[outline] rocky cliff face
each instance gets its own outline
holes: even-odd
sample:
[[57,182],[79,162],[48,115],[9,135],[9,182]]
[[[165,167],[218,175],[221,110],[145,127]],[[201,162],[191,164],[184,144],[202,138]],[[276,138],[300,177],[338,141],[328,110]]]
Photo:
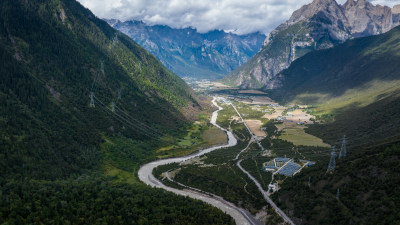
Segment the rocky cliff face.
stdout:
[[264,34],[256,33],[245,35],[238,35],[216,30],[205,33],[199,33],[194,29],[190,28],[180,29],[174,29],[170,27],[158,25],[150,26],[138,21],[131,21],[121,22],[117,20],[108,20],[107,22],[115,28],[130,36],[134,40],[158,58],[164,65],[177,74],[182,77],[187,76],[201,78],[220,79],[227,74],[246,62],[255,54],[258,52],[265,38]]
[[348,0],[343,6],[343,9],[349,24],[350,31],[353,37],[359,37],[382,33],[389,31],[393,27],[392,12],[390,7],[377,5],[375,6],[370,3],[366,0],[360,0],[356,1],[352,0]]
[[392,16],[393,22],[393,26],[397,26],[400,25],[400,5],[395,5],[392,9]]
[[352,38],[374,35],[386,32],[395,26],[399,24],[400,16],[400,6],[396,6],[392,9],[386,6],[373,5],[366,0],[348,0],[344,5],[340,5],[334,0],[314,0],[313,2],[302,7],[293,13],[289,20],[279,26],[269,34],[264,43],[260,52],[245,64],[228,75],[224,80],[226,83],[243,88],[256,88],[273,89],[280,86],[283,77],[279,73],[284,69],[288,68],[293,61],[311,51],[329,48],[341,43]]

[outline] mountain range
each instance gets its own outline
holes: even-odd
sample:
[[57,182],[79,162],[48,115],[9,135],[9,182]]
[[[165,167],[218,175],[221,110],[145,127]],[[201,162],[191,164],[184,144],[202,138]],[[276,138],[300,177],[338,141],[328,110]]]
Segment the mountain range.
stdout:
[[392,8],[386,6],[374,5],[366,0],[348,0],[345,4],[340,5],[334,0],[314,0],[313,2],[300,8],[293,13],[289,20],[280,25],[268,35],[260,51],[246,63],[234,71],[224,78],[224,82],[233,86],[238,86],[242,88],[253,88],[274,89],[280,86],[284,77],[280,72],[284,69],[288,68],[292,62],[310,52],[316,50],[330,48],[350,39],[384,33],[388,31],[399,24],[400,14],[400,4]]
[[154,55],[169,69],[181,77],[207,78],[212,80],[221,79],[227,74],[246,62],[255,54],[258,52],[266,36],[259,33],[253,33],[245,35],[238,35],[220,30],[215,30],[204,33],[200,33],[195,29],[191,28],[177,29],[162,25],[147,25],[140,21],[127,21],[123,22],[114,19],[106,20],[110,25],[131,37],[135,41]]
[[[347,135],[348,156],[338,159],[334,171],[326,172],[330,152],[323,148],[310,148],[316,155],[327,158],[291,177],[287,177],[271,198],[297,224],[396,224],[400,219],[400,176],[400,26],[400,6],[393,7],[375,6],[364,0],[349,0],[343,5],[339,5],[333,0],[316,0],[293,13],[291,18],[272,32],[266,39],[260,33],[241,36],[217,30],[202,35],[194,29],[175,29],[164,26],[148,26],[141,22],[133,21],[101,20],[75,0],[1,0],[0,5],[0,168],[0,224],[234,224],[233,219],[223,212],[205,203],[147,186],[139,181],[136,173],[142,164],[167,156],[164,152],[178,150],[175,144],[179,138],[185,142],[191,142],[186,133],[202,133],[200,128],[193,128],[194,120],[201,117],[208,121],[209,112],[205,112],[210,106],[171,70],[182,76],[211,77],[215,79],[243,64],[240,68],[229,75],[224,81],[245,88],[265,88],[273,99],[283,104],[308,104],[307,112],[316,116],[315,123],[307,125],[304,130],[331,145],[341,144],[343,133]],[[227,182],[235,182],[227,170],[221,170],[223,182],[213,178],[209,183],[220,192],[231,191]],[[253,170],[264,173],[260,164],[271,159],[252,147],[246,154],[261,157]],[[243,192],[233,189],[232,200],[245,191],[249,196],[259,192],[244,179]],[[221,112],[227,124],[243,128],[240,132],[247,132],[242,123],[232,124],[230,112],[231,108]],[[225,165],[234,168],[236,163],[224,150],[215,153],[223,156]],[[282,150],[300,153],[297,148],[288,148],[281,141]],[[235,154],[248,144],[242,141],[242,146],[230,150]],[[213,164],[200,164],[208,169],[220,168]],[[202,179],[191,175],[190,179],[206,184]],[[129,35],[139,36],[138,45]],[[260,209],[268,203],[261,200]],[[273,120],[266,122],[275,127]],[[272,219],[266,223],[279,223]],[[152,50],[162,62],[152,55]],[[275,212],[265,211],[271,216]]]

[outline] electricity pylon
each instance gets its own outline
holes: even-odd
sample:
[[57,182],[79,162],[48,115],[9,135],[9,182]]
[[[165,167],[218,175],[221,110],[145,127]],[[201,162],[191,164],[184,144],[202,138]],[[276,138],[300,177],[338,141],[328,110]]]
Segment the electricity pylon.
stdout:
[[335,158],[336,157],[335,146],[332,146],[331,156],[327,171],[326,172],[326,173],[330,171],[335,169],[336,165]]
[[121,99],[121,90],[120,88],[117,92],[118,94],[118,100]]
[[92,91],[90,94],[90,107],[95,107],[94,98],[94,94]]
[[339,200],[340,192],[339,193],[339,189],[338,187],[336,196],[337,200]]
[[115,102],[113,101],[111,105],[112,109],[111,107],[112,112],[115,112]]
[[346,156],[346,136],[345,134],[343,138],[341,150],[339,154],[339,159]]

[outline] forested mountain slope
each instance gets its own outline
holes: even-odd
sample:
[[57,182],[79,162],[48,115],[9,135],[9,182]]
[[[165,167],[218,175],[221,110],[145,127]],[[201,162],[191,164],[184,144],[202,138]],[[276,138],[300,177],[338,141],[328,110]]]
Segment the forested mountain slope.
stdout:
[[[3,128],[5,145],[19,149],[32,149],[32,156],[40,152],[33,149],[41,149],[40,157],[44,157],[48,154],[55,154],[49,159],[65,162],[67,157],[57,154],[66,154],[78,151],[68,157],[78,157],[83,149],[91,149],[100,143],[102,134],[111,135],[119,133],[141,140],[149,139],[146,133],[126,123],[121,123],[104,109],[114,101],[123,112],[151,127],[164,129],[177,127],[182,121],[183,107],[197,105],[188,86],[179,78],[167,70],[153,57],[126,36],[115,30],[73,1],[55,1],[37,2],[11,1],[2,1],[1,32],[1,72]],[[96,107],[90,107],[90,92],[94,93]],[[16,157],[21,161],[30,160],[28,154],[26,158]],[[27,168],[32,174],[36,171],[32,168]],[[50,171],[60,176],[69,172],[57,174],[56,171]],[[71,158],[72,164],[80,161]],[[4,167],[4,171],[9,171],[11,167]],[[34,166],[41,166],[36,162]]]
[[273,93],[276,98],[286,102],[293,102],[310,104],[314,105],[313,113],[332,122],[327,125],[326,131],[318,134],[331,133],[330,135],[326,134],[324,138],[329,140],[329,135],[339,139],[342,134],[335,134],[331,128],[336,127],[350,132],[359,139],[364,137],[363,141],[374,142],[393,136],[399,137],[399,126],[400,116],[397,112],[400,95],[400,54],[400,27],[396,27],[389,32],[381,35],[355,39],[330,49],[312,52],[297,60],[286,70],[281,73],[286,77],[281,88]]
[[[110,27],[107,23],[97,18],[89,11],[73,0],[43,0],[37,1],[5,0],[0,2],[0,168],[0,223],[15,224],[40,223],[50,224],[59,223],[88,224],[95,223],[184,224],[225,224],[233,221],[219,211],[203,204],[157,190],[148,189],[138,182],[134,175],[140,164],[155,158],[155,150],[180,135],[179,127],[185,126],[201,107],[188,86],[178,77],[166,69],[152,56],[128,37]],[[196,222],[199,215],[203,219]]]
[[271,94],[285,103],[291,102],[312,104],[308,112],[317,115],[318,122],[308,127],[306,132],[319,137],[340,150],[343,134],[347,136],[347,156],[340,159],[336,156],[336,169],[326,173],[329,157],[324,164],[320,164],[286,180],[277,194],[272,196],[284,210],[291,213],[292,218],[303,224],[397,224],[400,220],[398,212],[400,191],[398,187],[399,180],[400,124],[400,54],[400,26],[384,34],[351,40],[330,49],[312,52],[293,62],[290,67],[282,72],[283,79],[282,86]]
[[342,96],[352,89],[368,90],[373,82],[379,82],[383,84],[387,82],[391,83],[400,80],[400,57],[399,53],[400,47],[400,27],[396,27],[389,32],[381,35],[355,39],[347,42],[331,49],[316,51],[310,53],[292,63],[290,67],[282,72],[283,79],[282,86],[276,93],[280,93],[288,101],[296,97],[299,101],[304,93],[311,96],[316,93],[315,99],[303,99],[311,103],[321,103],[324,98],[333,98]]

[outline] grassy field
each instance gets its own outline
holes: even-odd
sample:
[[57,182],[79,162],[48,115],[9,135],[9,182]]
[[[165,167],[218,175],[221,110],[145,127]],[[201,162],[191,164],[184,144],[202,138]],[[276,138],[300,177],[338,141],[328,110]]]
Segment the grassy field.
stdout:
[[187,129],[185,136],[179,139],[176,144],[161,148],[156,151],[157,157],[160,158],[176,157],[180,156],[187,155],[198,150],[206,148],[210,146],[221,145],[227,143],[227,138],[225,132],[222,131],[209,123],[210,117],[203,115],[199,117],[199,121],[196,121],[192,126]]
[[313,114],[319,116],[326,114],[336,114],[344,111],[351,107],[355,107],[360,108],[364,107],[394,93],[398,92],[400,85],[400,80],[388,81],[383,81],[375,80],[362,85],[361,87],[350,89],[343,93],[342,95],[333,97],[328,94],[317,93],[309,94],[301,94],[296,97],[292,102],[304,102],[303,98],[304,99],[316,99],[312,102],[315,104],[312,110]]
[[265,121],[265,120],[266,119],[262,118],[265,114],[265,111],[272,111],[273,109],[272,107],[266,106],[257,106],[259,107],[253,106],[239,102],[234,102],[235,105],[237,109],[241,114],[244,120],[245,119],[255,119]]
[[107,176],[114,178],[117,183],[121,183],[134,184],[138,182],[138,179],[133,172],[130,172],[123,170],[111,165],[111,164],[106,163],[103,167],[104,171],[104,174]]
[[123,182],[131,184],[138,182],[138,179],[136,175],[136,172],[141,164],[148,161],[154,159],[154,152],[152,152],[152,148],[151,143],[147,144],[139,142],[134,141],[134,140],[122,137],[107,137],[103,136],[105,142],[101,143],[102,161],[102,169],[105,175],[113,178],[117,182]]
[[307,146],[326,147],[330,148],[329,147],[331,146],[323,142],[323,140],[319,138],[309,134],[304,131],[305,127],[295,124],[284,123],[286,124],[281,124],[275,125],[279,128],[277,129],[282,129],[281,133],[278,137],[279,139],[284,140],[291,142],[296,146]]

